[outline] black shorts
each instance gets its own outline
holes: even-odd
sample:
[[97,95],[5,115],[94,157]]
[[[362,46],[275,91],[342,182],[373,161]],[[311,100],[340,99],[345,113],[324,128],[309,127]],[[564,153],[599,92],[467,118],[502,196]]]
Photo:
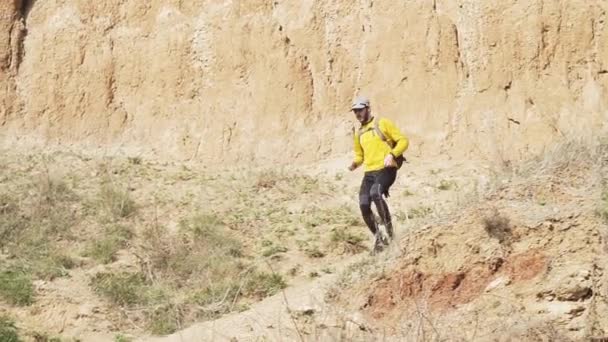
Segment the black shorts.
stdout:
[[372,190],[378,191],[385,196],[389,198],[389,190],[395,181],[397,172],[397,168],[390,167],[392,168],[386,168],[376,171],[366,172],[362,181],[359,194],[360,204],[365,205],[369,205],[371,202],[372,195]]

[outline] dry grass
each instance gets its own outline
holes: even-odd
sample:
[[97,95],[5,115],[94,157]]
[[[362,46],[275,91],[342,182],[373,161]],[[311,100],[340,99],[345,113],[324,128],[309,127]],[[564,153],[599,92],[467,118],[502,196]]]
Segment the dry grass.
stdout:
[[[357,253],[361,241],[346,228],[362,225],[358,216],[349,206],[334,202],[333,180],[285,172],[241,173],[214,175],[183,168],[171,172],[153,162],[130,159],[107,158],[100,167],[96,160],[87,158],[69,158],[59,155],[53,157],[33,157],[19,162],[26,166],[19,170],[3,170],[1,176],[8,181],[0,184],[0,246],[11,262],[0,261],[0,276],[9,278],[1,284],[20,284],[14,288],[5,288],[7,300],[23,306],[36,300],[31,284],[38,279],[52,280],[73,273],[91,272],[89,282],[90,288],[108,308],[112,320],[121,331],[140,335],[131,322],[155,334],[166,334],[196,321],[216,318],[227,313],[245,310],[249,305],[284,289],[292,277],[306,277],[307,272],[282,274],[270,271],[266,261],[280,269],[287,269],[302,261],[276,257],[294,251],[297,258],[324,257],[340,244],[347,253]],[[48,171],[58,164],[71,171],[63,175]],[[294,236],[310,242],[300,254]],[[104,270],[98,273],[90,271],[96,267]]]
[[344,228],[333,228],[331,236],[331,243],[332,248],[343,250],[342,251],[347,254],[358,254],[368,249],[364,244],[365,239],[359,234],[355,234]]
[[596,214],[601,218],[607,223],[608,223],[608,187],[607,189],[605,185],[603,190],[602,192],[599,204],[596,210]]
[[125,248],[128,242],[132,237],[132,233],[130,229],[125,226],[117,224],[109,224],[104,227],[104,231],[102,237],[91,242],[90,242],[84,255],[92,258],[103,264],[107,264],[116,261],[116,255],[119,250]]
[[546,148],[546,150],[534,157],[517,165],[513,170],[511,178],[522,182],[533,183],[537,183],[545,181],[550,181],[556,178],[564,178],[574,174],[599,168],[605,158],[607,145],[591,145],[587,143],[573,139],[554,144]]
[[11,264],[17,264],[37,278],[50,280],[56,277],[65,275],[67,270],[73,267],[74,263],[69,256],[65,254],[59,241],[73,239],[72,228],[78,220],[78,216],[72,211],[73,204],[78,201],[77,197],[64,181],[51,178],[45,173],[38,181],[19,185],[21,191],[9,191],[0,194],[0,245],[11,258]]
[[138,304],[145,304],[149,302],[147,292],[149,286],[143,274],[122,272],[118,273],[111,273],[97,273],[91,280],[91,285],[95,292],[107,298],[113,303],[120,306],[130,306]]
[[134,213],[136,209],[135,203],[131,198],[127,189],[121,189],[109,180],[107,180],[102,183],[99,194],[99,205],[106,213],[110,217],[115,220],[128,217]]

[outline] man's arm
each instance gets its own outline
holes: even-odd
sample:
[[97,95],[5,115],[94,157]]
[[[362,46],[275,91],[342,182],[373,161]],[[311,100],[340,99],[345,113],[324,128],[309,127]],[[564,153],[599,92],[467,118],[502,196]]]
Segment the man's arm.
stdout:
[[353,147],[354,151],[354,159],[350,167],[349,168],[351,171],[355,169],[360,166],[363,162],[363,150],[361,145],[360,142],[359,134],[355,133],[354,136],[354,143]]
[[380,128],[388,139],[389,139],[396,143],[391,152],[392,155],[396,157],[402,155],[407,149],[409,145],[409,141],[405,135],[397,128],[393,122],[388,119],[383,118],[380,123]]

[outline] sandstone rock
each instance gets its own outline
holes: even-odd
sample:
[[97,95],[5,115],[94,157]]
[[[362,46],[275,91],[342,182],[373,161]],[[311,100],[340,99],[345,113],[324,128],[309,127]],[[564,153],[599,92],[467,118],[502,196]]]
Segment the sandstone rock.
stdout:
[[601,24],[608,5],[603,0],[505,1],[438,1],[376,2],[367,7],[348,1],[260,2],[228,2],[152,0],[147,2],[68,0],[26,2],[34,5],[26,11],[21,1],[5,1],[0,4],[0,88],[5,90],[0,100],[0,144],[77,144],[91,148],[117,146],[117,150],[145,152],[171,158],[185,158],[216,162],[233,160],[267,162],[288,159],[304,161],[350,152],[353,118],[348,112],[350,102],[358,89],[371,97],[375,112],[394,119],[412,139],[411,155],[451,152],[454,157],[475,154],[502,161],[539,150],[560,136],[594,137],[605,127],[608,89],[608,25]]

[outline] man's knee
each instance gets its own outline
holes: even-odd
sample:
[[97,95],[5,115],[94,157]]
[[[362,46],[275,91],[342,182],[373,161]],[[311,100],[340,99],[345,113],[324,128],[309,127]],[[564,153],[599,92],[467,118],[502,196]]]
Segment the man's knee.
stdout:
[[370,196],[368,195],[360,195],[359,198],[359,203],[361,211],[364,216],[372,213],[371,210],[371,203]]
[[375,201],[381,200],[382,198],[383,191],[382,186],[381,184],[374,184],[372,187],[370,192],[372,200]]

